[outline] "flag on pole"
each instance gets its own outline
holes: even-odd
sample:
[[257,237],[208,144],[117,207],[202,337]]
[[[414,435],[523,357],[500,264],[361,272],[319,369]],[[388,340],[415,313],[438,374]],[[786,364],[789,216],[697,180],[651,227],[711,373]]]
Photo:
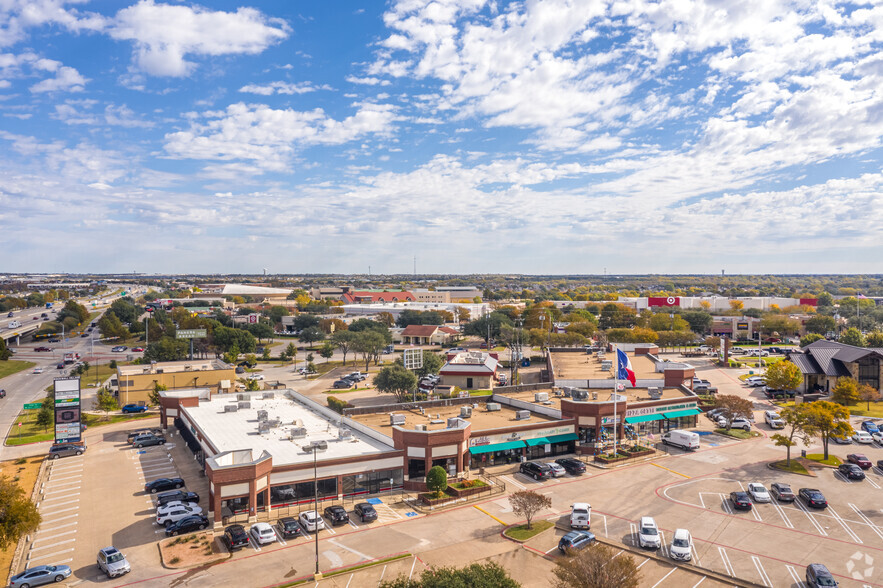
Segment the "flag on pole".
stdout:
[[630,360],[626,353],[620,349],[617,349],[618,361],[618,370],[617,379],[627,380],[631,383],[632,387],[636,387],[636,377]]

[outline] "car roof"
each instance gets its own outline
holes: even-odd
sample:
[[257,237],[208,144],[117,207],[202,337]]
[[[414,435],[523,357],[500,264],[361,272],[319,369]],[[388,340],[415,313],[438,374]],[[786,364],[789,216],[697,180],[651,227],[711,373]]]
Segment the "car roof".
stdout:
[[110,546],[100,549],[100,552],[102,552],[108,555],[111,555],[115,553],[119,552],[119,550],[112,546]]
[[244,527],[242,525],[238,524],[234,524],[227,527],[226,527],[225,531],[229,531],[233,532],[238,531],[244,531]]
[[252,528],[256,528],[260,530],[265,530],[273,528],[267,523],[265,522],[257,522],[252,525]]
[[652,526],[656,526],[655,520],[651,517],[647,516],[645,517],[641,517],[641,521],[640,522],[642,527]]
[[825,565],[820,563],[812,563],[807,566],[809,570],[810,568],[818,575],[823,574],[831,576],[831,574]]
[[581,502],[577,502],[572,504],[572,508],[575,509],[586,509],[586,510],[590,508],[590,504],[589,503]]
[[361,503],[358,503],[356,506],[363,508],[368,507],[373,509],[373,505],[369,503],[365,502]]
[[674,535],[675,538],[684,538],[689,537],[689,531],[685,529],[676,529]]

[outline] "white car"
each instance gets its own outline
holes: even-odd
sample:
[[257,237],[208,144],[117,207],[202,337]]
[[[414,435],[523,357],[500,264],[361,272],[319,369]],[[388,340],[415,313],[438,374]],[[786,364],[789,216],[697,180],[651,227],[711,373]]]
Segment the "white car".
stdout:
[[764,377],[760,376],[751,376],[745,380],[745,384],[751,387],[757,387],[764,386],[766,382]]
[[883,432],[879,432],[872,433],[871,436],[873,440],[879,444],[883,445]]
[[315,511],[307,511],[300,513],[298,519],[300,524],[307,532],[314,532],[325,528],[325,524],[323,518],[319,516]]
[[[747,419],[741,418],[736,418],[731,421],[730,426],[731,429],[742,429],[748,432],[751,428],[751,423]],[[726,418],[719,417],[717,421],[720,428],[725,428],[727,424]]]
[[263,381],[266,377],[262,374],[251,374],[246,377],[246,379],[250,380],[254,380]]
[[651,517],[642,517],[640,521],[639,534],[638,538],[640,547],[648,547],[657,548],[661,547],[661,541],[659,531],[654,519]]
[[771,496],[765,487],[759,483],[748,483],[748,492],[754,501],[758,503],[766,503],[771,502]]
[[852,438],[854,442],[862,444],[872,444],[874,440],[870,434],[865,431],[857,431]]
[[692,557],[692,539],[688,530],[684,529],[676,529],[669,550],[670,555],[672,559],[682,561],[689,561]]
[[551,475],[554,477],[561,477],[566,475],[566,470],[560,465],[554,462],[545,462],[551,469]]
[[276,542],[277,538],[276,532],[270,524],[262,522],[260,522],[252,525],[250,529],[250,533],[255,542],[260,545]]
[[32,373],[35,374],[39,374],[43,373],[43,368],[41,367],[35,367]]
[[173,501],[157,509],[156,522],[158,525],[168,526],[187,516],[197,515],[202,513],[202,508],[198,506],[178,501]]

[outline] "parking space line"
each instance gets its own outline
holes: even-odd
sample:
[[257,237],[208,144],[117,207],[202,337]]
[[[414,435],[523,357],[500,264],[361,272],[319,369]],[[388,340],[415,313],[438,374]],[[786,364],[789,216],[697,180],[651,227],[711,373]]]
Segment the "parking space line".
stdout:
[[50,548],[69,543],[77,541],[75,539],[69,539],[58,542],[49,545],[37,547],[32,546],[30,551],[32,552]]
[[78,474],[74,475],[65,477],[53,478],[50,477],[47,481],[47,483],[52,484],[56,481],[69,480],[73,480],[78,478],[82,478],[82,474]]
[[871,478],[866,476],[866,481],[870,483],[871,485],[877,489],[881,489],[881,487],[876,481]]
[[173,464],[166,463],[162,465],[152,466],[148,468],[142,468],[141,473],[145,475],[154,472],[162,470],[165,471],[167,470],[176,471],[176,469]]
[[40,536],[34,539],[34,544],[38,541],[43,541],[63,536],[77,533],[78,532],[77,528],[72,530],[66,531],[49,536],[45,537]]
[[812,513],[808,511],[807,507],[802,504],[799,500],[795,500],[795,505],[796,503],[798,509],[804,513],[813,525],[822,536],[828,536],[828,534],[816,519]]
[[511,483],[516,486],[523,490],[527,490],[526,486],[522,485],[521,483],[517,482],[513,479],[515,477],[513,476],[500,476],[503,477],[507,482]]
[[806,588],[804,582],[797,573],[795,569],[792,565],[786,565],[786,569],[787,569],[790,575],[798,587],[799,588]]
[[834,474],[836,479],[843,481],[847,483],[852,484],[853,482],[854,481],[850,480],[838,471],[835,471]]
[[558,548],[556,545],[545,552],[546,556],[547,555],[554,551],[558,549]]
[[665,557],[669,557],[667,549],[667,545],[665,541],[664,532],[661,530],[659,530],[660,538],[660,550],[663,556]]
[[779,505],[777,501],[771,501],[771,503],[780,516],[781,516],[786,527],[793,529],[794,527],[790,520],[785,513],[783,508]]
[[697,588],[706,578],[706,576],[704,576],[691,588]]
[[724,548],[719,546],[718,548],[720,557],[721,557],[725,569],[728,575],[735,578],[735,574],[726,552]]
[[[47,495],[63,493],[68,493],[72,491],[73,490],[77,490],[81,488],[80,486],[76,486],[76,487],[64,489],[62,490],[56,490],[45,492],[43,492],[43,496]],[[79,484],[79,481],[75,483]]]
[[629,524],[629,531],[630,541],[633,546],[639,546],[640,542],[636,524],[631,522]]
[[703,492],[699,492],[699,497],[702,508],[705,509],[707,508],[702,497]]
[[847,533],[855,542],[860,543],[864,543],[861,539],[847,524],[837,512],[828,504],[828,510],[835,520],[837,520]]
[[756,569],[757,570],[764,585],[771,588],[772,584],[760,561],[759,557],[755,556],[751,556],[752,561]]
[[284,539],[281,534],[275,526],[274,525],[273,529],[277,537],[277,541],[283,545],[287,545],[286,541]]
[[883,532],[881,532],[880,528],[855,505],[851,503],[847,503],[851,508],[871,529],[879,538],[883,539]]
[[646,558],[646,559],[635,567],[638,569],[639,569],[645,564],[650,561],[650,558]]
[[751,511],[755,519],[762,522],[762,519],[760,514],[757,509],[756,504],[752,506]]
[[650,588],[655,588],[661,584],[664,580],[678,569],[677,567],[673,567],[671,570],[656,583]]
[[[73,561],[73,559],[69,558],[61,560],[57,560],[53,561],[49,559],[58,554],[50,554],[47,556],[40,556],[40,559],[30,560],[26,563],[28,567],[35,567],[33,562],[42,561],[52,561],[52,565],[56,565],[66,563]],[[66,553],[74,549],[68,549],[57,553]]]
[[38,529],[37,533],[54,531],[60,529],[77,525],[79,523],[75,520],[74,522],[62,524],[63,525],[58,525],[54,527],[44,528],[42,526]]
[[[80,499],[76,499],[71,501],[57,504],[50,505],[51,508],[55,508],[60,506],[64,506],[70,504],[78,503]],[[41,502],[40,507],[44,506]],[[79,507],[74,507],[77,508]]]
[[722,506],[725,513],[730,515],[734,514],[732,510],[729,505],[728,498],[725,494],[718,494],[722,502]]
[[329,539],[328,542],[340,548],[350,552],[360,557],[364,560],[369,560],[373,558],[365,554],[356,550],[346,546],[340,543],[335,539]]
[[692,554],[697,566],[702,567],[702,565],[700,559],[698,555],[698,550],[695,541],[691,547]]
[[[45,517],[45,516],[55,514],[77,510],[80,508],[78,507],[71,507],[69,508],[47,512],[41,512],[41,515]],[[54,506],[58,506],[60,505],[56,505]]]
[[80,493],[78,492],[71,493],[65,492],[66,495],[64,496],[53,498],[44,498],[41,503],[44,503],[59,500],[63,500],[67,498],[80,495]]

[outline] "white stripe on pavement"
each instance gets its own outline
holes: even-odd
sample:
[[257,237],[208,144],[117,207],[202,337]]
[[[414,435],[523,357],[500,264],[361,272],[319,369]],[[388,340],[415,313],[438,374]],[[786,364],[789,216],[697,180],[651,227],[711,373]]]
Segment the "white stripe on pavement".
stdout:
[[735,574],[726,552],[724,548],[719,546],[718,548],[720,557],[721,557],[725,569],[728,575],[735,578]]
[[[74,499],[74,500],[67,502],[56,504],[50,505],[51,508],[55,508],[60,506],[64,506],[70,504],[78,503],[80,499]],[[42,508],[42,503],[40,505]],[[77,508],[79,507],[74,507]]]
[[792,565],[786,565],[786,568],[794,581],[798,588],[805,588],[805,584],[797,573],[795,569]]
[[847,533],[855,542],[860,543],[864,543],[858,536],[847,524],[833,508],[829,505],[827,509],[830,513],[841,525]]
[[[78,486],[77,486],[76,487],[64,489],[62,490],[56,490],[45,492],[42,493],[45,495],[50,495],[64,493],[69,493],[74,490],[78,490],[82,487]],[[81,482],[75,482],[78,484]]]
[[79,492],[76,492],[72,493],[66,493],[66,496],[64,496],[53,498],[44,498],[41,503],[44,503],[58,500],[62,500],[75,496],[79,496],[80,494]]
[[75,539],[69,539],[58,542],[49,545],[37,547],[32,546],[30,551],[32,552],[50,548],[69,543],[77,541]]
[[697,588],[706,578],[706,576],[704,576],[691,588]]
[[664,576],[655,584],[650,588],[655,588],[661,584],[664,580],[678,569],[677,567],[674,567]]
[[60,529],[78,525],[78,522],[74,521],[74,522],[62,524],[63,525],[58,525],[54,527],[45,528],[41,526],[38,530],[37,533],[54,531]]
[[639,569],[648,562],[651,560],[648,558],[636,566],[637,569]]
[[64,509],[63,509],[47,512],[41,512],[41,515],[45,517],[45,516],[50,515],[66,512],[77,510],[80,508],[78,507],[72,507]]
[[883,533],[878,526],[874,524],[872,520],[865,515],[857,506],[851,503],[847,503],[852,509],[871,529],[877,536],[883,539]]
[[795,505],[796,503],[798,509],[804,513],[817,530],[822,536],[828,536],[828,534],[820,524],[815,518],[813,514],[798,500],[795,500]]
[[752,561],[756,569],[757,570],[764,585],[771,588],[772,584],[760,561],[760,559],[756,556],[751,556]]

